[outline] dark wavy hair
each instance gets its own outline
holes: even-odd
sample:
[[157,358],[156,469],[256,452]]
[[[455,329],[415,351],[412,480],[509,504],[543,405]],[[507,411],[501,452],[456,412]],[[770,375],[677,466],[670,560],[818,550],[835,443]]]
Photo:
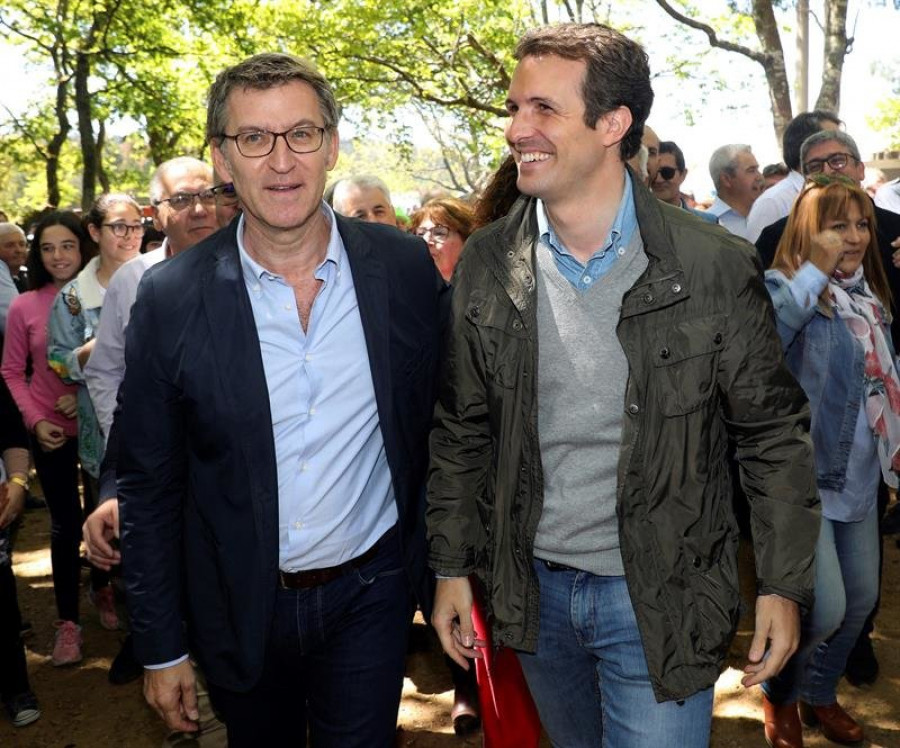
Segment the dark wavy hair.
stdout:
[[96,248],[81,220],[73,211],[54,211],[43,216],[34,229],[26,261],[28,272],[28,286],[30,290],[38,290],[49,283],[53,283],[53,278],[43,264],[41,253],[41,240],[43,232],[49,227],[62,226],[70,231],[78,238],[81,257],[79,272],[96,253]]

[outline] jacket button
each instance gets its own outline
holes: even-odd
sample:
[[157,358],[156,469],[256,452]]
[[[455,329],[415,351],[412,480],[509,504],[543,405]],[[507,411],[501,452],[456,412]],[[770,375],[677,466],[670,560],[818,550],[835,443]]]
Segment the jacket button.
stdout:
[[680,284],[676,283],[672,285],[671,289],[674,294],[677,294],[681,292],[682,288]]
[[715,344],[719,344],[723,341],[723,336],[720,332],[715,334],[714,338],[714,342]]
[[664,359],[668,359],[670,356],[670,350],[666,347],[665,347],[661,349],[660,353],[660,357]]
[[702,564],[702,560],[699,556],[695,556],[693,559],[692,563],[695,569],[696,568],[700,568]]
[[477,306],[473,306],[470,310],[470,314],[473,318],[477,318],[479,316],[480,312],[479,308]]
[[633,403],[628,406],[628,412],[633,415],[634,415],[638,414],[640,409],[638,405],[634,403]]
[[654,296],[650,293],[648,293],[644,295],[643,300],[646,304],[651,304],[654,300]]
[[515,252],[513,250],[509,250],[507,253],[507,257],[509,258],[513,258],[515,256]]
[[514,320],[512,324],[512,328],[517,331],[521,330],[523,326],[521,321],[517,319],[515,320]]

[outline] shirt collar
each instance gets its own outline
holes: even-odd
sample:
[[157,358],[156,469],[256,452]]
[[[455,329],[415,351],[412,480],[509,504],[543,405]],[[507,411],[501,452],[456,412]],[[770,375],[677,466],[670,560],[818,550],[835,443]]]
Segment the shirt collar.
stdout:
[[[637,219],[634,202],[632,180],[629,173],[625,169],[624,174],[624,187],[621,201],[608,235],[602,246],[598,248],[597,253],[602,252],[616,245],[627,246],[637,226]],[[539,237],[551,247],[555,252],[567,255],[571,254],[560,241],[555,233],[547,215],[542,199],[536,199],[536,215]]]
[[721,197],[717,196],[712,204],[706,212],[716,216],[716,217],[720,217],[730,212],[735,215],[739,215],[731,206],[724,201]]
[[[326,256],[316,269],[315,276],[319,277],[321,270],[330,262],[339,273],[343,258],[343,245],[338,231],[334,212],[327,203],[321,202],[320,209],[330,223],[330,234],[326,252]],[[237,244],[243,272],[247,281],[256,281],[264,277],[281,279],[281,276],[270,271],[261,265],[248,254],[244,245],[243,236],[245,221],[245,217],[243,213],[239,217],[236,233]]]

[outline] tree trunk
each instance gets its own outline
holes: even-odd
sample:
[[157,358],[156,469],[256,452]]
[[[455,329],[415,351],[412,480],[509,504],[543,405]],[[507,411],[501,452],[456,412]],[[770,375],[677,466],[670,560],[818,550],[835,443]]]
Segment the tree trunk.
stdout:
[[67,115],[67,105],[68,79],[59,77],[57,82],[56,93],[55,110],[58,126],[57,130],[48,144],[46,165],[47,201],[50,206],[59,207],[61,198],[59,184],[59,158],[61,150],[71,128]]
[[95,149],[96,153],[96,158],[97,174],[102,192],[106,193],[110,192],[110,183],[108,175],[105,170],[103,160],[103,152],[105,144],[106,131],[105,128],[105,121],[101,119],[99,123]]
[[809,0],[798,0],[796,8],[796,21],[797,25],[796,36],[796,51],[797,55],[795,89],[795,101],[798,112],[804,112],[808,110],[808,93],[809,77],[808,73],[809,51]]
[[92,110],[88,86],[90,71],[90,59],[87,53],[79,52],[76,59],[75,74],[75,106],[78,117],[78,125],[83,166],[81,206],[83,210],[88,211],[95,198],[98,173],[97,153],[92,118]]
[[766,60],[762,63],[768,85],[775,132],[779,143],[781,142],[784,130],[792,118],[792,110],[789,84],[786,71],[783,49],[773,8],[772,0],[753,0],[753,16],[757,32]]
[[822,84],[816,104],[816,109],[823,109],[838,114],[840,108],[841,82],[844,60],[853,40],[848,40],[846,33],[846,20],[848,0],[828,0],[825,4],[825,19]]

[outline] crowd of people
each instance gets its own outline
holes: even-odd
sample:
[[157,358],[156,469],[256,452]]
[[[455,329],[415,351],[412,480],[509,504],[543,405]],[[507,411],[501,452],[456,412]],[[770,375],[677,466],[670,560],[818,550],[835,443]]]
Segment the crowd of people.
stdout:
[[[221,71],[209,93],[206,130],[213,164],[182,156],[159,165],[148,184],[153,231],[132,196],[104,193],[86,214],[48,210],[31,227],[0,222],[4,488],[0,494],[0,695],[16,728],[41,718],[28,678],[8,530],[23,512],[32,463],[50,514],[52,574],[57,616],[52,664],[65,667],[83,659],[80,592],[82,538],[91,564],[89,596],[104,629],[130,629],[109,673],[113,684],[143,676],[146,699],[173,731],[204,732],[226,733],[229,745],[393,746],[411,618],[417,605],[437,631],[454,684],[453,726],[462,737],[478,730],[486,682],[473,676],[486,646],[513,649],[543,728],[555,747],[708,745],[714,688],[738,622],[737,547],[742,530],[754,547],[757,580],[756,625],[742,684],[763,686],[764,738],[776,748],[802,747],[804,722],[842,745],[863,741],[864,729],[836,700],[839,679],[866,686],[879,676],[871,635],[880,594],[881,531],[897,521],[890,500],[900,466],[900,379],[896,368],[900,184],[888,181],[873,198],[861,188],[865,163],[835,112],[802,112],[784,130],[782,163],[760,168],[750,144],[724,143],[709,158],[716,199],[703,210],[681,191],[687,172],[684,152],[646,124],[653,100],[647,56],[639,44],[600,24],[566,24],[530,30],[519,42],[506,103],[508,156],[479,196],[431,198],[405,219],[381,178],[358,174],[325,187],[338,159],[338,107],[328,81],[306,62],[287,54],[258,54]],[[128,611],[118,606],[109,578],[123,577]],[[475,632],[472,611],[485,610],[490,630]],[[494,727],[484,744],[505,745]]]

